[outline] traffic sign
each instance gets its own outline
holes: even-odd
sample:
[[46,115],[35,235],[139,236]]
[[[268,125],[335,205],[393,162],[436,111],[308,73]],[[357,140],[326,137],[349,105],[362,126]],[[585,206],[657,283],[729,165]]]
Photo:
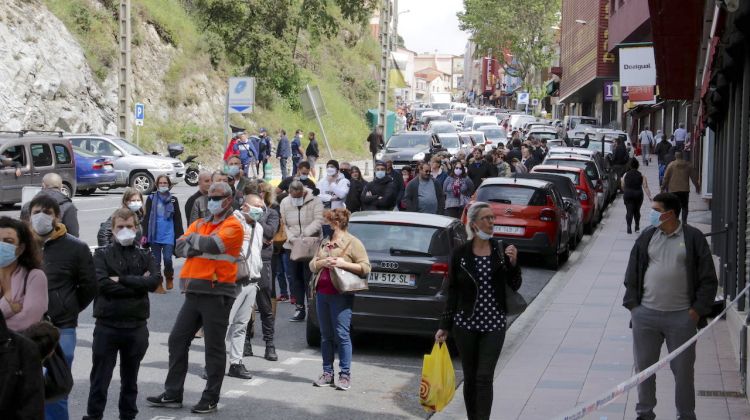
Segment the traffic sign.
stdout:
[[228,113],[251,113],[253,110],[255,98],[255,77],[234,77],[229,79],[229,87],[227,101],[227,105]]
[[519,92],[517,102],[518,104],[527,105],[529,104],[529,96],[530,96],[528,92]]
[[145,107],[143,103],[136,103],[135,106],[135,120],[136,126],[142,126],[144,125],[145,113]]
[[539,100],[537,98],[533,98],[531,101],[531,105],[533,106],[537,106],[539,104]]

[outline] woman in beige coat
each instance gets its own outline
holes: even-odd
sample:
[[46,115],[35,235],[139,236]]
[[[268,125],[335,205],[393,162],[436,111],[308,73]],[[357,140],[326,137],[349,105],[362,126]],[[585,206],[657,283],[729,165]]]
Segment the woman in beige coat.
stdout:
[[[316,256],[310,263],[310,269],[315,275],[311,288],[316,295],[315,301],[321,336],[321,350],[323,361],[323,373],[313,384],[318,387],[334,386],[340,390],[349,390],[351,385],[351,375],[352,345],[350,335],[350,328],[354,295],[339,293],[332,281],[331,273],[333,268],[339,268],[364,277],[370,273],[371,267],[367,253],[362,242],[347,231],[350,212],[344,208],[325,211],[325,218],[333,230],[331,238],[324,241]],[[337,383],[334,382],[334,372],[333,365],[335,348],[338,348],[340,373]]]

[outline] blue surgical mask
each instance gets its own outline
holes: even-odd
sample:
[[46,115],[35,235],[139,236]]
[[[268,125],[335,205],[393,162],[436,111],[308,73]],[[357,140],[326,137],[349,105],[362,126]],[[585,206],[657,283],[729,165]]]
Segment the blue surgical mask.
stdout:
[[662,213],[654,209],[651,209],[649,216],[649,218],[650,222],[653,226],[658,228],[663,223],[660,219]]
[[255,207],[251,206],[249,209],[248,213],[251,218],[256,221],[258,221],[262,216],[264,212],[264,209],[259,207]]
[[493,235],[491,234],[489,234],[481,230],[477,230],[476,232],[476,236],[483,240],[487,240],[491,239]]
[[212,215],[216,215],[220,213],[224,210],[222,203],[223,200],[219,201],[217,201],[209,200],[207,204],[207,208]]
[[157,188],[160,193],[165,193],[169,192],[169,187],[161,186]]
[[375,177],[379,179],[382,179],[384,176],[385,178],[386,172],[381,170],[379,171],[375,171]]
[[8,266],[14,262],[17,258],[16,253],[17,247],[12,244],[4,242],[0,242],[0,268],[4,268]]
[[310,177],[307,175],[301,175],[299,176],[300,180],[304,181],[308,179]]
[[238,175],[240,171],[240,167],[238,166],[227,166],[226,169],[226,173],[230,176],[234,177]]

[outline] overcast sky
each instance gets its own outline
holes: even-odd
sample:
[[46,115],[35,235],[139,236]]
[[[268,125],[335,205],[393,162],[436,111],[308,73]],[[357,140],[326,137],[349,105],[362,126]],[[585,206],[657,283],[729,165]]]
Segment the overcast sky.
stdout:
[[456,13],[463,10],[463,0],[398,0],[398,7],[401,12],[408,10],[410,12],[401,14],[399,18],[398,32],[404,38],[406,47],[418,53],[433,52],[437,49],[439,53],[447,53],[460,55],[464,53],[466,43],[469,35],[459,29]]

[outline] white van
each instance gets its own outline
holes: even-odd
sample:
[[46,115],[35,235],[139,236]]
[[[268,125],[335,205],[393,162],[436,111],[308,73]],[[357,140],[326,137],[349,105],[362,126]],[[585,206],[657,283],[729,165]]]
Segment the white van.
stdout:
[[[490,125],[497,126],[499,125],[496,117],[494,115],[490,116],[475,116],[472,123],[470,130],[475,130],[482,126]],[[465,128],[469,129],[468,127]]]

